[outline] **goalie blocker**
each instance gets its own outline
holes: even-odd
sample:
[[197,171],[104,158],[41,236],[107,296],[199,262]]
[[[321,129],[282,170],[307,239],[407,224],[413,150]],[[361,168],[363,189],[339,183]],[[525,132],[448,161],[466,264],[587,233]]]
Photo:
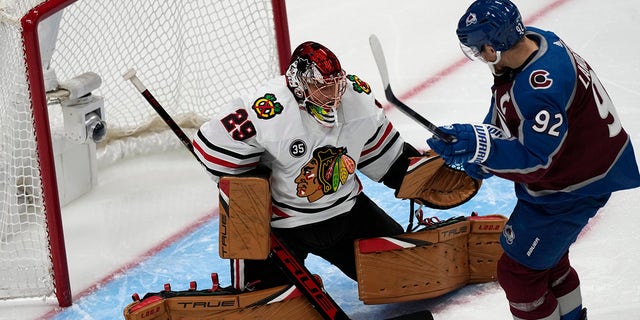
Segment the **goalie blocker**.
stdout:
[[219,185],[219,206],[220,210],[219,229],[219,256],[224,259],[245,259],[262,260],[266,259],[270,251],[270,230],[271,208],[271,197],[268,179],[260,177],[237,177],[229,176],[220,178]]

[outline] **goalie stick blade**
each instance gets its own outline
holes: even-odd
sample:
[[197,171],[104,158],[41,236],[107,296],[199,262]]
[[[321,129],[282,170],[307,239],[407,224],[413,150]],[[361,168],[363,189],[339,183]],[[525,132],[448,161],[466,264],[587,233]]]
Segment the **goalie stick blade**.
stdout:
[[390,85],[388,70],[383,50],[381,44],[379,40],[375,34],[370,34],[369,41],[372,52],[382,80],[383,86],[385,90],[385,94],[387,93],[387,89]]
[[371,49],[382,80],[386,99],[398,108],[403,113],[416,121],[436,136],[445,141],[451,143],[456,141],[455,137],[443,132],[435,125],[398,99],[394,94],[391,88],[386,60],[384,54],[381,43],[375,34],[371,34],[369,40]]
[[433,316],[430,311],[426,310],[422,311],[420,311],[403,315],[391,318],[385,319],[388,320],[434,320]]

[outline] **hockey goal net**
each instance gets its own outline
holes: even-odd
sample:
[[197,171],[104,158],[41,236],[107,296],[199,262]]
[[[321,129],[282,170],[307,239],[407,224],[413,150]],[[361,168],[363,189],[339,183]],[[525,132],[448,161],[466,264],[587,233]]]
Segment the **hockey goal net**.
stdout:
[[131,66],[167,110],[185,130],[196,128],[234,95],[282,72],[290,51],[284,0],[220,1],[198,0],[172,1],[131,0],[123,1],[101,0],[0,0],[0,299],[56,296],[61,307],[71,305],[71,296],[52,143],[65,129],[60,110],[58,85],[89,71],[101,77],[101,85],[91,93],[104,98],[104,119],[107,124],[107,137],[95,145],[99,161],[112,162],[133,152],[154,151],[172,144],[180,148],[180,143],[166,128],[134,88],[121,77]]

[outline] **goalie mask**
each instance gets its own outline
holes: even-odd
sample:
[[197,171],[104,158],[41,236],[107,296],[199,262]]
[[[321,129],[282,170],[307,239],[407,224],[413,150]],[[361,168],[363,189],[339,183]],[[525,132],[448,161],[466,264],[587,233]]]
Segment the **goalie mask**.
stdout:
[[322,45],[314,42],[309,41],[301,44],[294,50],[286,73],[287,85],[294,95],[299,104],[321,124],[330,127],[334,125],[336,120],[335,112],[341,102],[342,96],[346,89],[346,74],[334,53]]

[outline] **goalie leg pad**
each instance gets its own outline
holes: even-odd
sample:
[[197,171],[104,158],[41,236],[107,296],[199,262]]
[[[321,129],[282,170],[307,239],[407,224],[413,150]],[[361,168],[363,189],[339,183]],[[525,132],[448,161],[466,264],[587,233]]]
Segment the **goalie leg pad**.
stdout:
[[500,236],[508,218],[501,215],[494,215],[480,216],[474,215],[468,218],[471,223],[471,232],[469,235],[469,259],[470,283],[479,283],[497,281],[497,263],[503,252],[500,242]]
[[215,292],[210,290],[192,291],[163,291],[156,293],[148,293],[142,300],[136,301],[126,306],[123,312],[125,320],[158,320],[181,319],[199,319],[203,320],[226,319],[230,320],[253,319],[303,319],[322,320],[321,316],[294,285],[285,285],[266,289],[243,293]]
[[391,303],[431,298],[446,294],[467,284],[469,275],[468,258],[468,235],[470,228],[470,221],[462,221],[436,229],[414,232],[392,237],[361,239],[356,241],[356,263],[358,275],[358,286],[359,298],[366,304],[376,304]]
[[382,237],[357,240],[355,245],[359,298],[366,304],[392,303],[437,297],[457,289],[469,283],[483,283],[497,280],[497,263],[503,252],[499,240],[507,218],[501,215],[476,216],[475,214],[468,218],[458,217],[451,223],[444,221],[435,227],[391,237]]
[[270,230],[271,208],[271,198],[268,179],[258,177],[221,177],[219,184],[219,194],[220,220],[219,231],[219,256],[224,259],[242,259],[263,260],[267,258],[270,250]]

